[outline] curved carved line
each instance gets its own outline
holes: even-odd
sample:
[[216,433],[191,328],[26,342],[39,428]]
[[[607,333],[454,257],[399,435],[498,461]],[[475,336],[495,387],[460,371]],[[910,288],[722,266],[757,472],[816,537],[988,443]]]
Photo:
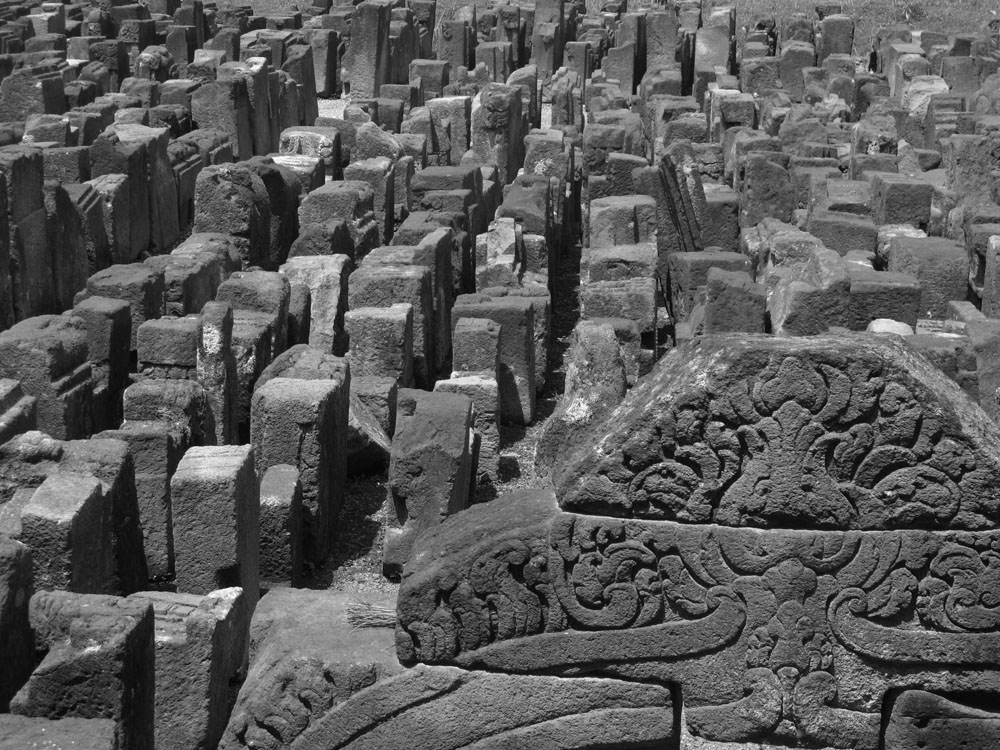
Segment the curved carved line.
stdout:
[[898,628],[882,626],[858,616],[867,613],[867,602],[865,592],[856,588],[842,590],[830,607],[830,625],[838,640],[850,650],[862,656],[883,662],[948,666],[971,666],[1000,667],[1000,633],[964,633],[960,634]]
[[777,677],[770,669],[756,668],[748,671],[744,679],[750,694],[736,701],[720,705],[686,708],[686,719],[689,730],[693,735],[717,742],[739,742],[767,736],[777,727],[782,718],[782,691]]
[[452,663],[466,668],[499,669],[513,673],[529,673],[587,665],[597,665],[610,662],[632,662],[648,660],[672,661],[695,658],[730,645],[738,639],[746,623],[746,604],[729,588],[714,588],[708,594],[720,602],[712,613],[702,618],[676,621],[641,628],[598,631],[566,631],[542,634],[494,644],[479,650],[458,655]]

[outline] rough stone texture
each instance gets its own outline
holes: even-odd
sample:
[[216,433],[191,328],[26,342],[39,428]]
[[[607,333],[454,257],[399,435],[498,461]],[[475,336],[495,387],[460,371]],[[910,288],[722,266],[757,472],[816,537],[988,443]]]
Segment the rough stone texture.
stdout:
[[87,333],[83,321],[77,318],[61,316],[37,316],[20,322],[10,329],[0,333],[0,376],[20,381],[24,392],[37,399],[37,422],[41,429],[58,439],[73,439],[87,437],[91,430],[92,375],[88,355]]
[[921,690],[909,690],[902,693],[893,705],[885,733],[886,746],[906,750],[916,750],[920,748],[933,748],[941,750],[955,750],[966,747],[988,747],[1000,741],[1000,715],[994,710],[986,710],[973,704]]
[[579,443],[580,438],[596,423],[600,422],[624,397],[627,387],[626,368],[614,328],[609,324],[582,320],[574,329],[567,354],[565,390],[554,413],[545,423],[537,446],[535,460],[538,468],[548,471],[572,451]]
[[206,446],[190,448],[181,460],[171,480],[171,500],[173,516],[176,580],[179,591],[196,594],[230,586],[241,586],[250,607],[259,597],[259,489],[252,446]]
[[110,593],[111,510],[109,501],[104,498],[101,483],[91,475],[54,472],[48,476],[20,511],[20,528],[15,536],[32,550],[35,586],[39,589],[60,589],[82,593]]
[[[354,628],[347,622],[347,607],[353,595],[335,592],[274,588],[261,599],[253,615],[250,633],[251,667],[237,698],[229,723],[219,746],[220,750],[278,746],[283,747],[299,746],[299,736],[331,710],[386,677],[401,672],[401,667],[392,652],[392,632],[384,628]],[[372,604],[392,607],[392,600],[387,597],[368,599]]]
[[122,750],[152,750],[154,734],[154,619],[150,605],[110,596],[84,595],[54,591],[36,593],[31,600],[30,615],[38,649],[47,649],[46,655],[11,703],[12,712],[26,716],[45,718],[111,719],[114,723]]
[[[28,678],[34,666],[33,653],[33,639],[29,619],[29,602],[33,592],[32,565],[32,551],[23,544],[0,534],[0,661],[6,665],[0,676],[0,711],[9,711],[9,701]],[[4,730],[0,727],[0,740]]]
[[130,595],[127,601],[152,606],[155,626],[155,685],[154,737],[156,750],[208,750],[216,746],[225,726],[230,680],[245,668],[251,609],[239,587],[213,591],[204,596],[181,593],[141,592]]
[[553,676],[505,675],[443,667],[419,667],[380,681],[316,717],[292,747],[311,750],[330,748],[357,750],[390,747],[406,736],[408,745],[420,750],[456,750],[469,747],[496,748],[558,747],[568,750],[613,746],[637,747],[667,747],[677,738],[670,690],[660,686],[630,683],[620,680],[588,677],[567,679]]
[[92,438],[88,440],[58,441],[40,432],[33,431],[22,434],[0,447],[0,510],[21,492],[26,504],[33,493],[54,472],[93,476],[100,480],[104,501],[110,504],[112,538],[110,579],[108,585],[127,594],[145,587],[148,575],[144,553],[139,510],[136,498],[134,463],[127,444],[121,440]]
[[278,377],[269,380],[254,392],[251,423],[251,440],[254,446],[258,474],[277,464],[289,464],[299,469],[302,488],[306,558],[316,563],[323,561],[329,553],[336,530],[338,517],[343,503],[349,394],[350,382],[348,373],[337,379],[302,379]]
[[351,394],[350,401],[346,462],[348,474],[358,474],[379,473],[388,466],[390,454],[391,441],[373,413],[358,396]]
[[261,578],[263,582],[288,581],[293,587],[300,584],[303,571],[303,532],[302,491],[298,469],[287,464],[278,464],[267,469],[261,478],[260,493],[261,502],[260,517],[260,566]]
[[[780,745],[795,740],[826,748],[943,747],[977,729],[990,738],[995,714],[960,696],[994,693],[1000,623],[988,602],[998,507],[996,450],[1000,431],[958,386],[895,336],[861,334],[790,339],[746,335],[707,337],[667,356],[557,469],[553,490],[531,490],[468,509],[420,535],[404,570],[397,606],[397,653],[404,664],[420,662],[515,674],[592,675],[679,686],[684,702],[683,730],[694,746]],[[928,693],[957,691],[947,702]]]
[[119,750],[120,746],[114,722],[108,719],[96,718],[92,719],[68,718],[54,720],[42,718],[32,718],[7,714],[0,714],[0,741],[5,747],[16,748],[51,748],[57,750],[64,748],[78,748],[82,750]]
[[[595,442],[567,459],[554,481],[565,508],[612,511],[642,517],[737,526],[805,525],[823,528],[877,528],[947,523],[951,528],[983,529],[999,511],[992,478],[1000,467],[990,455],[1000,432],[941,372],[897,342],[860,336],[790,339],[749,336],[717,336],[675,351],[657,365],[656,375],[630,393],[624,403],[593,434]],[[773,439],[762,442],[772,429],[790,430],[795,424],[815,435],[810,442],[775,451]],[[812,443],[839,446],[825,464],[816,464]],[[740,416],[736,427],[716,433],[713,424],[729,412]],[[710,474],[696,474],[691,466],[733,455]],[[750,450],[728,447],[729,431],[747,441]],[[870,408],[878,410],[869,428],[854,427]],[[702,403],[710,412],[686,411]],[[656,423],[670,430],[659,435]]]
[[0,379],[0,444],[5,443],[17,435],[28,431],[37,429],[37,399],[25,394],[19,381],[10,379]]
[[390,458],[388,488],[395,528],[387,529],[382,569],[390,576],[398,576],[419,533],[439,523],[445,518],[468,507],[474,458],[472,452],[473,407],[469,397],[450,393],[430,393],[409,389],[401,389],[398,396],[396,425]]
[[151,578],[161,580],[171,577],[174,571],[173,550],[173,536],[170,499],[170,479],[187,446],[184,434],[166,422],[154,421],[126,421],[120,430],[107,431],[95,437],[121,440],[128,444],[135,469],[135,487],[148,573]]

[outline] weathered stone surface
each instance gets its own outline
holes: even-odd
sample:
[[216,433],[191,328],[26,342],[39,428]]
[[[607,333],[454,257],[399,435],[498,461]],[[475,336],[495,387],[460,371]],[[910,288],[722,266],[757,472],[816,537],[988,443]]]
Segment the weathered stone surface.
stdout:
[[37,592],[31,599],[30,615],[37,648],[48,652],[11,703],[12,712],[26,716],[54,719],[71,718],[113,720],[122,750],[150,750],[153,746],[154,688],[154,620],[150,605],[110,596],[72,594],[64,591]]
[[[553,493],[534,490],[471,508],[421,537],[404,575],[398,602],[397,651],[403,663],[418,661],[519,674],[606,675],[682,687],[687,733],[707,741],[747,743],[781,739],[786,728],[822,747],[880,748],[882,698],[896,688],[940,689],[944,686],[995,691],[997,620],[983,604],[956,610],[957,600],[980,602],[990,572],[977,551],[996,542],[996,532],[875,531],[866,533],[791,529],[767,531],[578,515],[559,511]],[[916,730],[940,731],[930,710],[915,721]],[[894,624],[900,618],[911,622],[905,630]]]
[[152,606],[155,626],[155,686],[154,735],[156,748],[186,750],[215,747],[225,726],[230,681],[245,667],[251,609],[239,587],[213,591],[204,596],[162,592],[140,592],[129,596],[127,601]]
[[109,501],[105,499],[100,482],[91,475],[54,472],[39,486],[20,512],[20,528],[15,536],[32,550],[36,588],[42,589],[60,589],[82,593],[110,593],[111,510]]
[[33,431],[22,434],[0,447],[0,503],[8,502],[20,492],[25,492],[24,503],[29,501],[32,491],[41,486],[54,472],[93,476],[100,480],[104,501],[110,504],[112,541],[110,583],[115,589],[127,594],[146,586],[147,574],[138,504],[136,498],[134,463],[127,444],[121,440],[92,438],[88,440],[58,441],[43,433]]
[[209,592],[221,587],[241,586],[251,608],[259,596],[259,487],[254,462],[254,452],[252,446],[206,446],[190,448],[181,460],[171,480],[171,500],[173,516],[176,581],[180,591],[197,594]]
[[277,582],[288,581],[293,587],[300,584],[303,571],[303,548],[302,489],[298,469],[288,464],[278,464],[267,469],[261,478],[260,493],[261,502],[260,519],[260,568],[262,582]]
[[469,747],[496,748],[558,747],[573,750],[606,746],[654,747],[667,746],[677,737],[671,693],[665,687],[590,677],[567,679],[549,676],[505,675],[443,667],[419,667],[385,679],[334,706],[313,721],[292,746],[298,750],[332,748],[356,750],[391,747],[405,736],[409,745],[420,750],[456,750]]
[[251,440],[254,446],[258,474],[277,464],[288,464],[298,468],[302,485],[306,557],[317,564],[328,556],[337,526],[337,521],[343,501],[350,378],[349,372],[343,372],[342,377],[335,379],[302,379],[278,377],[269,380],[254,392],[251,422]]
[[119,750],[120,746],[114,722],[108,719],[98,718],[89,719],[77,718],[65,718],[53,720],[42,718],[32,718],[2,713],[0,717],[0,743],[11,748],[50,748],[54,750],[73,747],[82,750]]
[[609,324],[582,320],[574,329],[567,354],[565,390],[555,411],[543,427],[536,450],[535,463],[540,469],[549,470],[579,444],[580,436],[587,433],[595,423],[600,422],[624,397],[627,387],[626,368],[614,328]]
[[346,464],[350,474],[378,473],[388,466],[391,446],[391,441],[384,431],[376,418],[360,398],[352,393],[350,400]]
[[886,746],[903,750],[916,750],[920,748],[934,748],[938,750],[955,750],[966,747],[988,747],[1000,742],[1000,715],[994,710],[988,710],[940,695],[920,690],[908,690],[900,695],[893,705],[885,733]]
[[473,411],[472,402],[468,397],[451,393],[431,393],[401,388],[398,399],[396,428],[390,458],[388,488],[395,524],[387,530],[382,570],[389,576],[398,576],[419,533],[439,523],[445,518],[468,507],[473,465],[472,443]]
[[[789,339],[755,336],[709,338],[677,350],[662,360],[653,376],[630,393],[623,404],[593,433],[594,443],[568,458],[554,480],[564,508],[689,522],[733,525],[869,529],[948,524],[951,528],[988,529],[1000,510],[995,478],[1000,467],[993,456],[1000,432],[940,371],[896,342],[865,336]],[[798,434],[797,442],[777,444]]]
[[0,376],[20,381],[24,392],[37,399],[37,421],[40,428],[58,439],[84,438],[91,433],[92,372],[88,357],[87,331],[82,320],[74,317],[42,315],[27,319],[0,334]]
[[[7,711],[10,699],[28,678],[34,666],[33,653],[33,637],[29,620],[29,602],[33,592],[32,565],[32,554],[28,547],[0,533],[0,659],[6,666],[0,674],[0,711]],[[0,724],[0,740],[4,730]]]
[[[398,673],[402,669],[392,653],[392,632],[384,628],[354,628],[347,621],[347,607],[355,596],[339,592],[274,588],[261,599],[254,613],[250,631],[251,665],[219,747],[223,750],[263,747],[297,747],[302,740],[300,736],[330,711],[385,677]],[[391,607],[391,599],[386,597],[365,598],[373,604]]]

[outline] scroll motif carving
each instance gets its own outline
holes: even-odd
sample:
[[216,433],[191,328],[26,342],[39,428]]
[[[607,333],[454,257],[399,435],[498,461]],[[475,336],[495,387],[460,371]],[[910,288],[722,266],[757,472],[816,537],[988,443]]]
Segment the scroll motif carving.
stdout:
[[996,458],[973,444],[946,407],[950,393],[937,393],[918,378],[905,376],[909,356],[886,345],[887,352],[868,351],[854,360],[819,344],[815,352],[800,352],[781,344],[740,345],[729,340],[725,367],[716,351],[690,351],[691,365],[674,363],[672,382],[657,379],[633,391],[602,428],[608,435],[593,454],[583,453],[555,478],[565,509],[684,522],[741,526],[849,529],[988,527],[1000,519],[997,488],[989,483],[1000,477]]
[[950,544],[941,549],[930,564],[930,575],[921,582],[918,603],[922,620],[942,630],[958,632],[1000,630],[1000,551],[995,540],[989,540],[989,544],[978,545],[974,547]]

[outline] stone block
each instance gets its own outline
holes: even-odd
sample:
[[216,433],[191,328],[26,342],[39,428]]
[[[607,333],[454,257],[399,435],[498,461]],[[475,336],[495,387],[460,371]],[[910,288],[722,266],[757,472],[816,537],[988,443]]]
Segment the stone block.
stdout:
[[87,281],[86,294],[122,300],[129,303],[132,321],[130,345],[134,352],[139,327],[144,321],[160,318],[165,312],[165,293],[164,274],[161,270],[142,263],[115,264],[91,276]]
[[[10,700],[27,680],[34,667],[34,643],[29,618],[29,601],[34,590],[33,577],[33,553],[27,546],[0,533],[0,658],[6,666],[0,675],[0,710],[8,712]],[[5,727],[0,723],[0,738],[4,737]]]
[[349,371],[342,370],[336,379],[302,379],[279,377],[268,380],[253,393],[250,436],[255,449],[258,474],[277,464],[287,464],[298,468],[302,489],[303,524],[305,531],[305,558],[318,565],[328,556],[334,539],[344,495],[350,383]]
[[237,439],[239,414],[238,373],[233,348],[233,315],[231,306],[226,302],[207,302],[201,312],[201,337],[198,343],[196,369],[198,379],[204,389],[210,412],[210,419],[217,444],[233,444]]
[[[112,596],[84,595],[62,591],[41,591],[31,597],[30,616],[36,639],[36,649],[48,652],[28,681],[11,702],[12,713],[51,720],[82,718],[80,714],[111,720],[120,750],[144,750],[153,746],[154,730],[154,620],[151,606]],[[88,737],[88,732],[72,737],[70,747]]]
[[88,357],[87,331],[82,320],[67,316],[38,316],[22,321],[6,331],[0,332],[0,377],[18,380],[26,394],[37,399],[37,423],[39,428],[58,439],[84,438],[92,432],[92,372]]
[[931,205],[934,189],[931,183],[920,179],[907,177],[903,175],[883,174],[874,175],[872,189],[872,216],[878,225],[908,223],[925,230],[930,219]]
[[304,544],[302,492],[298,469],[288,464],[278,464],[268,468],[261,479],[260,494],[261,505],[260,512],[260,568],[262,582],[288,582],[292,586],[300,585],[303,573],[303,550]]
[[155,627],[155,671],[154,740],[156,749],[183,750],[215,746],[225,728],[231,680],[238,678],[245,669],[251,609],[241,589],[234,587],[209,592],[203,596],[181,593],[144,591],[128,596],[128,602],[152,607]]
[[919,310],[919,317],[946,318],[949,302],[953,300],[965,300],[968,292],[969,270],[969,261],[963,245],[944,238],[913,238],[901,236],[893,238],[890,246],[887,270],[912,276],[919,280],[921,291]]
[[37,429],[37,399],[31,396],[26,395],[19,381],[11,379],[0,379],[0,445],[20,434],[28,431]]
[[472,401],[466,396],[448,393],[431,393],[401,388],[397,408],[397,421],[390,461],[388,485],[392,527],[387,529],[383,557],[383,573],[391,578],[398,578],[410,554],[415,537],[422,531],[438,525],[446,518],[468,507],[473,466],[472,439],[474,419]]
[[413,306],[408,303],[398,303],[385,308],[365,307],[350,310],[345,316],[346,329],[351,341],[349,356],[353,373],[364,376],[390,377],[394,379],[400,387],[413,387]]
[[193,594],[206,594],[219,588],[240,586],[251,610],[259,597],[259,489],[252,446],[197,446],[189,448],[179,463],[170,483],[177,588]]
[[239,310],[260,313],[266,317],[270,325],[273,338],[271,348],[268,354],[268,362],[287,348],[287,318],[290,293],[290,284],[288,279],[283,273],[263,271],[234,272],[219,288],[216,295],[216,301],[229,303],[235,311]]
[[348,295],[347,290],[348,280],[353,264],[349,256],[344,254],[304,256],[292,257],[280,268],[280,272],[287,277],[292,284],[303,284],[310,290],[309,344],[336,354],[342,354],[346,349],[346,337],[344,315],[347,308]]
[[215,443],[215,428],[205,388],[196,380],[176,379],[144,378],[125,389],[123,400],[123,412],[125,421],[163,421],[182,434],[189,445],[211,445]]
[[478,501],[491,498],[490,490],[496,491],[495,486],[499,481],[499,466],[501,442],[499,428],[500,420],[499,397],[499,388],[495,375],[485,374],[455,375],[448,379],[436,381],[434,392],[453,393],[466,396],[472,401],[474,408],[474,425],[478,447],[475,474],[472,478],[472,494]]
[[374,263],[362,264],[351,276],[349,288],[348,307],[352,310],[368,307],[389,307],[393,305],[406,303],[412,305],[413,331],[413,360],[414,378],[418,386],[427,387],[433,382],[434,356],[433,274],[429,267]]
[[174,552],[170,492],[170,480],[187,446],[186,436],[167,421],[125,421],[120,429],[103,432],[94,437],[121,440],[127,444],[133,461],[135,489],[147,568],[150,579],[157,582],[171,580],[174,572]]
[[766,307],[766,288],[762,285],[756,284],[745,270],[737,270],[718,267],[710,267],[706,277],[706,294],[704,318],[704,330],[706,334],[730,332],[757,333],[764,333],[767,320]]
[[159,378],[187,378],[196,376],[198,346],[202,338],[201,318],[198,314],[182,317],[165,317],[154,320],[149,320],[141,324],[137,336],[137,354],[138,370],[141,375]]
[[[531,298],[514,296],[494,297],[483,295],[460,295],[452,311],[453,320],[457,321],[463,318],[477,318],[490,320],[499,325],[499,364],[496,375],[500,390],[500,408],[501,420],[506,424],[529,425],[534,420],[536,387],[534,305]],[[489,363],[489,349],[485,349],[484,362]],[[467,355],[459,354],[462,360],[467,361]]]

